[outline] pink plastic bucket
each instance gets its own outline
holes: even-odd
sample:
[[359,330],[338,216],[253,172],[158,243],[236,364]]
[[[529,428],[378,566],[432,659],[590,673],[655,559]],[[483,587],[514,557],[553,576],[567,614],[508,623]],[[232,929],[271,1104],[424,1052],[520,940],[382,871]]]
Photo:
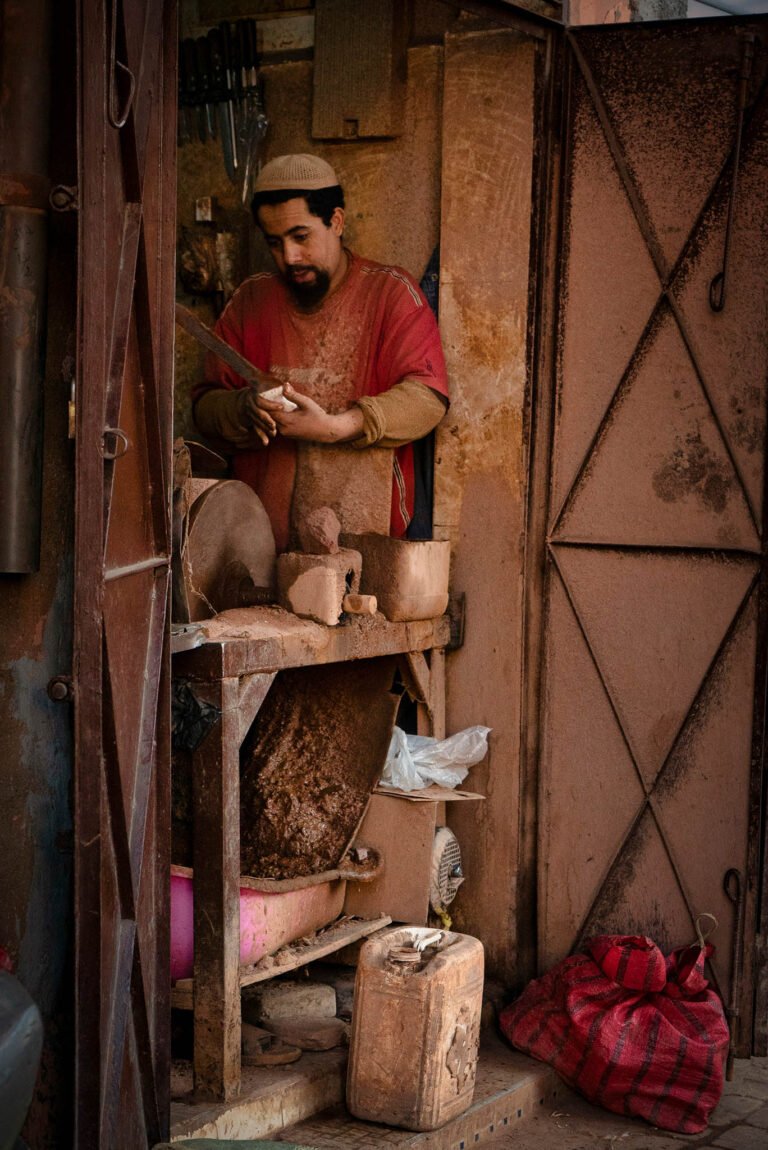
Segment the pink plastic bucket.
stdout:
[[[240,887],[240,965],[252,965],[266,955],[273,953],[283,945],[332,922],[342,912],[346,883],[341,879],[294,891],[278,892],[264,892],[245,887]],[[194,949],[193,920],[194,899],[192,870],[174,865],[171,870],[171,981],[192,977]]]

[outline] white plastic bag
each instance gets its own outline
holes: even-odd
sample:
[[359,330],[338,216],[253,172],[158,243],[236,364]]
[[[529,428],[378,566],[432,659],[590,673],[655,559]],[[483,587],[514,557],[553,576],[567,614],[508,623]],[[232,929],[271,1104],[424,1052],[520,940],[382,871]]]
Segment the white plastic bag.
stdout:
[[404,791],[414,790],[436,784],[453,789],[463,781],[470,767],[483,759],[487,752],[487,738],[492,728],[481,726],[472,726],[441,741],[431,737],[406,734],[396,726],[394,730],[381,782]]

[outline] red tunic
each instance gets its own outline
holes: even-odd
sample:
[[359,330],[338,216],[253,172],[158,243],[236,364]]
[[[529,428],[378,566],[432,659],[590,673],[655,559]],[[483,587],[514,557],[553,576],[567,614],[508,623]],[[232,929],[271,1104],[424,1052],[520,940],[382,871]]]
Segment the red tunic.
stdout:
[[[347,274],[339,287],[316,312],[300,311],[279,275],[263,272],[243,281],[216,324],[217,334],[259,368],[289,383],[334,415],[348,409],[359,397],[379,395],[404,379],[415,379],[447,397],[446,369],[436,321],[427,301],[412,277],[402,269],[379,264],[351,254]],[[290,508],[296,464],[296,442],[279,435],[263,450],[237,452],[232,463],[235,476],[252,486],[262,500],[271,519],[279,550],[287,545]],[[402,538],[413,514],[414,480],[412,448],[410,444],[396,450],[393,480],[391,535]],[[195,399],[212,387],[242,388],[243,380],[212,354],[206,364],[207,383],[196,389]]]

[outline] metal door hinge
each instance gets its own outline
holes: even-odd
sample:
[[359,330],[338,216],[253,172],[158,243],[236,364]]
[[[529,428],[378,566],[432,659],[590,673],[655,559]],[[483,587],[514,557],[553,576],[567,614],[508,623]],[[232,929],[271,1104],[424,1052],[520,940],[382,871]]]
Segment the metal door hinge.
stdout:
[[63,358],[61,373],[64,384],[69,386],[68,413],[68,438],[72,440],[76,438],[76,378],[75,374],[76,362],[74,355],[68,354]]
[[447,611],[450,622],[450,637],[447,647],[449,651],[458,649],[463,646],[464,642],[466,603],[466,595],[464,591],[450,596]]
[[73,441],[76,437],[76,384],[73,377],[70,384],[70,394],[68,402],[68,438]]

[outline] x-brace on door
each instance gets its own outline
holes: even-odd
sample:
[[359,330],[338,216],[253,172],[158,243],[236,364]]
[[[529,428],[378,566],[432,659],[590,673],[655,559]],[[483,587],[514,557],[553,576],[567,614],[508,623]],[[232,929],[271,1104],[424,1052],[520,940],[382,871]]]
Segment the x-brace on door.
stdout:
[[[547,577],[539,789],[539,965],[545,969],[595,932],[649,934],[665,948],[693,941],[699,914],[715,915],[713,979],[741,1019],[738,1049],[751,1049],[756,940],[765,929],[760,910],[766,611],[765,417],[768,364],[768,25],[719,20],[578,30],[567,37],[560,262],[557,277],[557,341],[546,542]],[[755,1048],[764,1053],[766,1008],[755,1019]]]

